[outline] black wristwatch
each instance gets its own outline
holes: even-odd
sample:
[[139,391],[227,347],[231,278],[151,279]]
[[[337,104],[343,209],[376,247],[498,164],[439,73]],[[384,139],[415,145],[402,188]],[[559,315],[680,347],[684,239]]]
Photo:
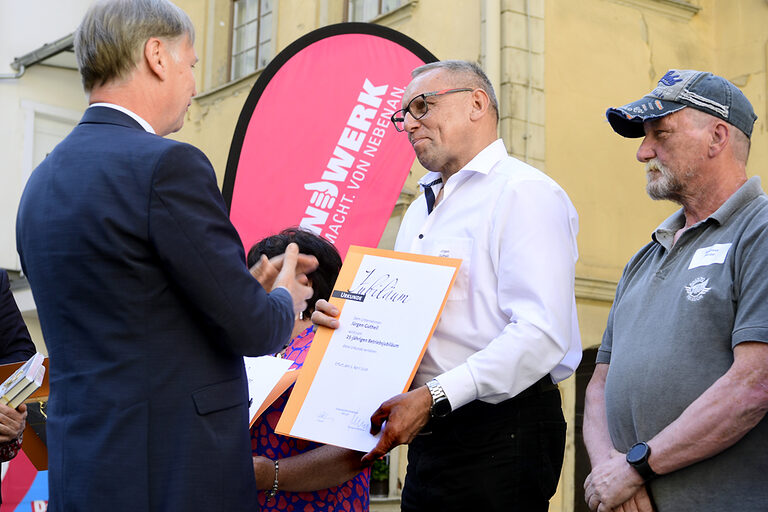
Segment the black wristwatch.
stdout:
[[651,450],[648,444],[644,442],[638,442],[630,448],[626,455],[626,461],[638,472],[645,482],[648,482],[658,476],[651,468],[648,462],[651,452]]
[[427,386],[432,396],[432,404],[430,410],[430,417],[444,417],[452,411],[451,405],[442,387],[436,379],[432,379],[426,383]]

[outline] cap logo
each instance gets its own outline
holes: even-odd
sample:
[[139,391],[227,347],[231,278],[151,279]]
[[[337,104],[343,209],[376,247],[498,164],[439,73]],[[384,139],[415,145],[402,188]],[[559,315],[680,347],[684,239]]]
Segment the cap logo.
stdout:
[[660,79],[658,83],[666,86],[670,87],[677,83],[683,81],[679,74],[675,70],[670,70]]

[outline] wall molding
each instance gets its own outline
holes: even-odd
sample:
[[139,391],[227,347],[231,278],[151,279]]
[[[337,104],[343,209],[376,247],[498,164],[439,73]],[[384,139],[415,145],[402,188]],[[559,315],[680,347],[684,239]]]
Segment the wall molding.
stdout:
[[577,299],[585,299],[613,303],[617,285],[616,281],[582,277],[577,276],[575,280],[575,294]]
[[688,1],[682,0],[605,0],[614,3],[639,8],[652,11],[683,20],[688,21],[699,12],[702,8]]

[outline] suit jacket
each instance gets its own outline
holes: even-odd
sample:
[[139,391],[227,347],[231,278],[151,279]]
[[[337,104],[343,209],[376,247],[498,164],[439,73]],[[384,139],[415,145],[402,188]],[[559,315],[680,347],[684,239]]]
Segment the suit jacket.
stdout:
[[27,360],[35,354],[36,350],[21,314],[16,304],[10,289],[10,281],[6,270],[0,270],[0,364],[5,364]]
[[33,291],[50,358],[50,396],[47,428],[49,459],[50,510],[171,511],[258,510],[248,431],[248,396],[242,355],[260,355],[276,351],[288,341],[294,320],[291,296],[282,288],[268,295],[249,273],[239,237],[230,222],[210,163],[197,148],[146,132],[130,117],[109,107],[91,107],[81,121],[32,174],[21,199],[17,222],[17,241],[23,267]]

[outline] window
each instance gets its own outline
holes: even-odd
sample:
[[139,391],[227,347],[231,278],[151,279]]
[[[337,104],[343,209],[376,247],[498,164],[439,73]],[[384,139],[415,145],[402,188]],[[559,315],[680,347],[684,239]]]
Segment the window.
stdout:
[[348,7],[348,21],[363,22],[368,21],[378,16],[389,12],[399,7],[403,4],[403,0],[349,0]]
[[251,73],[266,66],[273,56],[274,50],[273,25],[273,18],[277,0],[234,0],[232,35],[231,79],[235,80]]

